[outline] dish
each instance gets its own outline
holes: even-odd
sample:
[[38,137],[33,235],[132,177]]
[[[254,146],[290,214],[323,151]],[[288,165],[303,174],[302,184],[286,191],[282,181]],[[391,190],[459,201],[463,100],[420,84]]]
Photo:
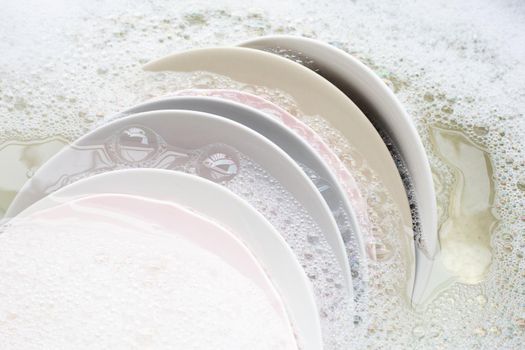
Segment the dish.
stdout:
[[[231,312],[239,313],[241,318],[248,318],[262,326],[261,320],[274,321],[276,328],[270,327],[270,331],[263,330],[268,338],[268,344],[286,344],[286,349],[297,348],[293,330],[281,299],[265,272],[254,256],[238,238],[216,223],[196,213],[172,203],[132,195],[110,194],[97,194],[75,199],[58,205],[49,206],[24,217],[37,228],[47,221],[52,228],[57,226],[64,229],[63,243],[54,242],[64,250],[55,254],[67,257],[77,244],[74,240],[93,240],[94,245],[85,244],[86,254],[79,252],[80,259],[71,258],[71,270],[86,277],[76,285],[84,294],[80,301],[69,298],[75,292],[64,286],[63,301],[57,301],[52,311],[46,310],[58,319],[78,321],[79,313],[74,311],[56,313],[56,309],[67,310],[71,303],[81,309],[86,307],[101,308],[114,298],[128,298],[132,305],[116,301],[109,310],[98,313],[94,318],[107,323],[106,317],[120,317],[130,334],[140,333],[142,327],[155,327],[157,337],[176,347],[183,346],[188,340],[163,327],[154,326],[158,323],[173,323],[173,329],[185,328],[188,333],[198,331],[199,341],[194,344],[198,348],[207,348],[210,341],[232,345],[248,331],[254,338],[259,331],[238,324]],[[51,281],[68,282],[76,279],[72,276],[59,278],[61,272],[70,275],[70,269],[58,266],[57,277],[51,277]],[[231,324],[231,333],[216,336],[222,325],[212,322],[220,319]],[[44,279],[41,289],[57,292],[55,286]],[[53,242],[54,232],[48,232],[41,238],[42,233],[29,234],[34,240],[50,236]],[[85,326],[93,332],[103,334],[94,322],[86,322]],[[35,318],[42,310],[38,302],[25,305],[36,310]],[[233,284],[228,286],[216,282],[220,275]],[[93,274],[93,270],[111,278],[109,283]],[[104,297],[100,297],[101,284],[111,291]],[[48,262],[43,264],[42,269],[48,271],[56,267]],[[88,238],[78,237],[88,228],[92,230]],[[202,319],[200,313],[204,304],[209,308]],[[152,309],[145,309],[136,303],[149,303]],[[138,239],[140,243],[138,252],[133,245]],[[110,242],[110,249],[101,249],[103,245]],[[212,302],[221,300],[226,305],[217,305]],[[112,329],[118,333],[122,329],[119,325]],[[125,293],[131,288],[140,292]],[[155,339],[151,343],[166,344]],[[91,267],[90,271],[82,269],[86,265]],[[116,294],[114,290],[120,290],[124,294]],[[149,318],[153,325],[145,324]],[[163,291],[160,295],[152,289]],[[258,340],[266,343],[265,337]],[[86,335],[80,330],[79,336]],[[227,299],[235,295],[237,299]]]
[[249,86],[263,87],[267,89],[276,89],[292,97],[299,110],[309,116],[320,116],[339,132],[352,147],[355,157],[360,163],[364,161],[372,171],[370,178],[377,179],[381,187],[385,189],[397,212],[396,219],[397,244],[403,246],[403,265],[407,266],[403,280],[406,285],[406,298],[411,298],[414,281],[415,263],[411,212],[404,186],[395,163],[382,139],[370,122],[347,96],[325,79],[299,64],[278,56],[258,50],[238,47],[228,48],[220,48],[196,49],[174,54],[151,62],[144,66],[145,70],[155,72],[166,71],[189,72],[205,71],[225,76]]
[[196,176],[162,169],[129,169],[113,171],[88,177],[64,187],[35,203],[18,215],[24,217],[33,213],[83,196],[107,193],[140,196],[163,201],[170,201],[193,210],[225,226],[249,248],[267,272],[282,298],[298,334],[298,338],[305,350],[321,348],[320,322],[311,285],[297,259],[282,237],[269,222],[243,199],[219,185]]
[[[361,194],[358,186],[353,176],[326,143],[307,125],[277,105],[263,98],[244,91],[225,89],[188,89],[174,92],[173,96],[201,96],[216,97],[233,101],[253,108],[276,120],[285,125],[293,131],[313,148],[337,178],[339,183],[346,194],[356,214],[357,220],[361,229],[356,228],[356,232],[360,231],[359,236],[369,233],[369,226],[366,201]],[[362,251],[364,249],[364,243],[366,239],[361,238]],[[280,143],[273,141],[278,145]]]
[[404,181],[408,191],[414,198],[417,209],[415,220],[420,224],[415,239],[417,245],[416,258],[416,281],[422,282],[415,285],[414,300],[416,304],[420,302],[422,290],[432,269],[432,261],[439,249],[437,222],[437,204],[430,166],[424,147],[412,120],[391,90],[372,70],[355,58],[342,50],[317,40],[292,36],[267,36],[244,42],[239,46],[268,51],[303,63],[308,62],[305,66],[327,79],[336,86],[352,100],[378,128],[382,130],[394,145],[400,159],[407,170],[401,169],[400,173],[406,173]]
[[[245,199],[264,215],[285,238],[311,278],[320,312],[327,315],[340,314],[337,324],[331,316],[322,319],[323,331],[331,336],[326,341],[335,338],[332,327],[339,327],[341,320],[352,316],[352,282],[343,243],[329,209],[313,184],[296,164],[279,148],[255,132],[239,124],[214,115],[190,111],[172,111],[166,110],[136,114],[120,119],[99,128],[81,138],[70,147],[59,153],[38,170],[31,179],[18,194],[8,212],[12,216],[35,201],[67,184],[98,173],[125,168],[161,168],[192,173],[219,183]],[[349,325],[342,336],[348,334]]]
[[[237,122],[244,125],[266,137],[287,153],[303,170],[317,187],[331,211],[338,226],[339,231],[345,244],[351,270],[355,298],[359,298],[360,304],[365,297],[364,292],[367,277],[364,245],[360,230],[351,204],[337,178],[313,149],[295,133],[267,115],[247,106],[217,98],[190,96],[184,97],[184,92],[179,92],[180,96],[163,98],[137,105],[117,115],[111,117],[112,120],[121,118],[127,115],[156,110],[176,109],[185,110],[191,110],[208,113],[212,113]],[[227,95],[231,97],[234,93],[238,98],[244,95],[240,92],[228,91]],[[215,92],[220,95],[220,90]]]

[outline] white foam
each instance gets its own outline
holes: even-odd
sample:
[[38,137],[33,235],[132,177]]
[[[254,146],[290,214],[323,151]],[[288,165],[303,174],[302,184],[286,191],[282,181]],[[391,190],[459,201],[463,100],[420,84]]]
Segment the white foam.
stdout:
[[264,349],[292,349],[295,345],[281,328],[282,324],[270,301],[256,284],[216,255],[172,232],[163,232],[151,225],[124,228],[116,223],[71,220],[26,220],[13,223],[0,238],[0,292],[0,342],[5,349],[76,348],[179,349]]
[[[385,316],[369,326],[368,340],[373,348],[520,348],[525,330],[525,316],[522,311],[524,282],[524,237],[525,225],[522,183],[525,178],[524,144],[525,124],[525,98],[523,93],[525,25],[524,4],[521,0],[410,1],[370,1],[324,0],[295,2],[225,0],[216,2],[176,3],[169,1],[143,2],[130,10],[127,1],[117,0],[103,7],[96,2],[61,6],[59,1],[5,2],[0,15],[0,140],[24,139],[29,140],[61,135],[71,140],[81,135],[105,115],[124,109],[151,96],[159,96],[179,88],[191,88],[191,82],[162,74],[152,76],[141,73],[140,64],[176,51],[206,45],[229,44],[263,34],[281,33],[313,36],[332,43],[354,54],[372,67],[394,90],[413,118],[427,148],[437,180],[441,222],[445,222],[453,174],[431,149],[428,127],[435,124],[460,130],[489,151],[493,163],[496,192],[495,207],[500,223],[492,235],[493,263],[485,283],[469,286],[456,284],[443,293],[427,310],[417,313],[393,303],[376,309]],[[213,78],[201,77],[203,82]]]

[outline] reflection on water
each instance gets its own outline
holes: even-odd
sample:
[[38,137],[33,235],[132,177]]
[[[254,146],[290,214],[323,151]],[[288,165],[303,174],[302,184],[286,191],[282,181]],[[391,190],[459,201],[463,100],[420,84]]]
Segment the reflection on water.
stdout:
[[21,188],[27,179],[31,178],[35,171],[54,154],[64,147],[68,143],[64,139],[58,138],[51,138],[49,139],[27,142],[14,141],[5,143],[0,146],[0,164],[4,165],[0,172],[0,218],[3,216],[9,205],[19,189]]
[[432,132],[433,145],[444,162],[453,169],[455,181],[450,194],[450,200],[448,208],[448,217],[441,227],[439,233],[442,250],[441,257],[444,265],[460,282],[469,284],[481,282],[487,274],[492,260],[491,235],[497,221],[493,213],[493,206],[495,193],[491,160],[488,153],[465,137],[461,132],[433,127]]
[[[441,249],[434,259],[426,262],[432,265],[432,270],[425,282],[425,287],[418,291],[418,298],[423,301],[416,309],[423,309],[431,303],[441,294],[446,294],[446,290],[455,282],[472,285],[478,285],[486,279],[493,261],[493,249],[491,243],[491,236],[498,221],[493,212],[495,192],[492,161],[490,155],[481,147],[475,144],[460,131],[448,129],[436,126],[431,126],[430,131],[431,145],[442,163],[449,167],[453,174],[453,182],[447,186],[446,192],[449,197],[448,206],[443,202],[438,202],[439,210],[443,215],[445,219],[440,228],[439,235]],[[434,172],[435,183],[442,192],[444,181],[438,172]]]

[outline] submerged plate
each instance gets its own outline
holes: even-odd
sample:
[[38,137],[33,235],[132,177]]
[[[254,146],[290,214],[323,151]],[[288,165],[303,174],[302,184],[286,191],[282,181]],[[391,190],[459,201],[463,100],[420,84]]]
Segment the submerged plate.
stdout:
[[[16,197],[7,214],[12,216],[38,199],[78,179],[106,171],[132,167],[153,168],[162,168],[192,173],[220,183],[245,199],[264,215],[285,238],[296,254],[312,281],[321,313],[326,316],[322,320],[326,343],[332,341],[335,329],[341,328],[335,317],[352,319],[352,282],[343,243],[335,222],[328,207],[312,182],[286,153],[256,132],[235,122],[213,115],[191,111],[172,111],[166,110],[138,114],[117,120],[93,131],[59,153],[37,171]],[[340,336],[347,336],[349,325]]]
[[143,69],[150,71],[171,71],[186,72],[205,71],[226,76],[234,80],[245,84],[279,90],[291,96],[301,112],[309,116],[320,116],[331,124],[335,129],[339,131],[363,161],[367,163],[373,173],[372,177],[377,178],[394,203],[397,210],[400,227],[399,244],[405,247],[404,264],[409,267],[404,278],[406,282],[406,295],[410,298],[412,290],[415,265],[414,249],[412,241],[412,221],[411,212],[404,186],[395,163],[381,137],[370,122],[350,99],[327,80],[301,65],[276,55],[257,50],[244,48],[210,48],[191,50],[174,54],[146,64]]
[[[268,115],[247,106],[222,99],[206,97],[179,97],[168,97],[141,104],[110,118],[117,119],[130,114],[159,110],[173,109],[190,110],[212,113],[237,122],[246,126],[266,137],[287,153],[304,171],[316,186],[326,202],[333,215],[347,249],[354,287],[354,297],[359,298],[359,302],[363,303],[365,285],[364,281],[367,277],[364,247],[353,210],[344,190],[340,185],[338,179],[317,153],[302,139],[295,133]],[[240,93],[230,91],[229,94],[235,93],[238,97]]]
[[160,169],[129,169],[108,172],[83,179],[64,187],[32,205],[19,215],[25,215],[87,195],[100,194],[125,194],[172,202],[191,209],[225,226],[248,247],[262,265],[281,296],[296,330],[302,348],[312,350],[321,348],[320,322],[311,285],[297,259],[282,237],[269,222],[243,199],[221,186],[205,179],[184,173]]
[[327,79],[353,100],[374,124],[394,146],[393,150],[407,168],[400,171],[409,178],[404,180],[417,208],[416,216],[421,236],[416,236],[417,252],[416,260],[417,266],[414,298],[415,304],[419,303],[424,286],[431,271],[432,259],[439,249],[436,199],[430,166],[425,150],[413,122],[388,86],[369,68],[352,56],[342,50],[317,40],[291,36],[269,36],[255,39],[242,43],[240,46],[269,51],[300,63]]
[[[285,341],[287,349],[297,348],[294,332],[281,298],[263,268],[252,253],[240,239],[215,222],[187,209],[168,201],[161,201],[134,195],[110,194],[91,194],[58,204],[52,199],[45,198],[38,202],[38,210],[26,210],[19,218],[51,222],[55,225],[61,221],[67,222],[74,221],[78,224],[95,223],[103,235],[113,233],[120,237],[122,230],[134,232],[145,237],[147,241],[161,239],[164,244],[187,243],[201,251],[210,253],[231,268],[231,272],[243,281],[243,286],[248,286],[262,292],[260,300],[263,314],[269,313],[278,326],[270,335],[278,337]],[[145,260],[143,267],[146,271],[146,276],[152,284],[151,276],[157,277],[156,274],[171,275],[168,279],[176,278],[178,264],[185,264],[180,258],[177,264],[162,267],[162,262],[158,263]],[[203,280],[202,291],[194,301],[206,302],[206,294],[215,292],[206,287],[207,282]],[[192,307],[176,297],[171,301],[177,309]],[[216,331],[205,329],[205,339],[212,341],[217,336]],[[202,269],[209,269],[214,267],[204,264],[197,267],[207,278],[211,277]],[[234,343],[234,334],[225,334],[225,342]],[[239,299],[233,308],[243,308],[248,307]],[[198,315],[193,311],[193,316],[189,318],[190,322],[199,322]],[[168,317],[176,317],[169,309],[160,313]],[[196,323],[188,323],[189,330],[198,327]],[[119,269],[113,269],[114,278],[118,279]],[[150,286],[142,284],[143,291],[147,292]],[[126,244],[126,236],[122,236],[122,244]],[[186,282],[178,280],[179,288]],[[157,261],[163,261],[163,257],[159,256]],[[171,241],[173,237],[181,240]],[[175,336],[172,341],[179,342]],[[121,173],[121,179],[127,175]],[[130,281],[131,285],[139,281]],[[107,233],[104,228],[112,230]],[[169,294],[165,299],[170,300]],[[136,259],[141,260],[139,254]],[[216,311],[222,313],[221,308]],[[84,187],[89,194],[89,189]]]
[[302,139],[308,143],[322,159],[330,169],[337,179],[346,196],[351,203],[351,207],[355,211],[357,222],[359,227],[357,231],[364,249],[364,245],[367,240],[360,235],[366,235],[370,229],[370,225],[367,212],[367,204],[354,177],[348,170],[342,162],[333,151],[316,132],[303,122],[279,106],[259,96],[243,91],[227,89],[189,89],[175,92],[173,96],[201,96],[216,97],[233,101],[254,108],[277,121],[285,125],[292,130]]

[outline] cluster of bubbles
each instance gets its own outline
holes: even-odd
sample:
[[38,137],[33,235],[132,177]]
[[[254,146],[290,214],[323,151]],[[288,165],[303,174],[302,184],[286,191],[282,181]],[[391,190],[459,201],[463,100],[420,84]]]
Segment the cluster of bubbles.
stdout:
[[[212,6],[189,8],[184,4],[146,4],[117,16],[93,15],[97,10],[88,5],[86,10],[55,22],[72,29],[66,32],[50,18],[38,26],[39,43],[31,39],[32,18],[45,9],[35,5],[33,17],[29,16],[25,28],[10,27],[11,19],[2,17],[0,71],[0,144],[13,140],[28,141],[60,136],[71,141],[98,125],[106,116],[151,97],[157,97],[178,89],[206,87],[227,87],[260,94],[296,115],[302,115],[291,98],[282,92],[244,85],[205,73],[193,74],[143,73],[140,66],[149,60],[175,51],[206,45],[229,44],[263,34],[299,34],[324,40],[353,54],[371,67],[393,90],[412,116],[429,156],[434,174],[441,223],[446,221],[451,192],[454,188],[454,172],[439,156],[430,138],[433,126],[459,131],[489,154],[495,183],[495,208],[499,221],[491,236],[493,260],[489,274],[483,282],[472,285],[454,284],[440,294],[423,310],[413,310],[401,291],[406,270],[403,249],[395,230],[388,230],[382,219],[396,217],[386,197],[378,195],[381,185],[369,180],[360,184],[370,193],[369,203],[374,210],[388,212],[385,217],[371,216],[384,246],[378,260],[370,262],[370,318],[366,339],[359,339],[373,348],[518,348],[525,336],[525,316],[522,309],[525,284],[525,202],[524,117],[525,103],[520,83],[524,65],[517,45],[523,38],[523,27],[515,26],[524,7],[518,2],[509,2],[508,9],[489,2],[482,7],[473,0],[445,6],[440,1],[415,4],[404,0],[392,4],[388,2],[304,1],[292,11],[289,6],[271,1],[255,9],[232,11],[240,1],[224,1]],[[302,116],[327,139],[338,140],[330,126],[317,116]],[[354,158],[348,157],[347,165],[360,173]],[[18,40],[15,44],[7,33]],[[508,40],[500,40],[502,33]]]
[[[241,344],[248,349],[287,348],[281,341],[289,342],[283,334],[280,322],[263,291],[238,271],[211,252],[176,234],[169,234],[161,227],[157,227],[125,215],[126,225],[119,225],[113,216],[113,223],[70,219],[56,221],[23,218],[13,220],[0,236],[0,252],[3,258],[0,263],[1,281],[0,323],[2,327],[0,338],[3,347],[25,349],[83,347],[87,344],[98,348],[124,346],[129,349],[154,348],[171,348],[175,343],[185,348],[209,348],[209,342],[220,340],[215,346],[227,348]],[[222,325],[227,326],[230,334],[236,334],[227,341],[215,334]],[[238,310],[239,297],[247,302]],[[254,345],[253,337],[260,338]],[[28,330],[32,335],[26,339]]]
[[[249,157],[229,146],[218,144],[187,152],[190,159],[196,160],[169,169],[183,171],[196,175],[205,177],[221,184],[247,201],[259,212],[281,233],[288,244],[296,254],[308,277],[312,282],[322,321],[323,334],[328,335],[324,340],[328,349],[347,348],[351,341],[353,322],[353,304],[346,291],[343,273],[325,236],[308,211],[304,207],[283,185],[264,168]],[[236,166],[236,172],[222,177],[214,177],[207,166],[202,167],[207,161],[215,159],[217,155],[224,155],[216,159],[232,159]]]
[[328,349],[345,348],[350,346],[353,324],[353,304],[347,293],[342,271],[324,234],[305,207],[265,169],[245,155],[240,154],[240,167],[243,171],[223,185],[246,200],[265,217],[283,236],[298,258],[313,286],[320,312],[325,344]]
[[376,327],[385,327],[399,312],[399,307],[408,307],[410,294],[413,260],[406,258],[411,256],[412,244],[412,238],[407,229],[400,221],[400,215],[391,197],[364,158],[359,158],[359,152],[354,149],[339,131],[330,126],[326,119],[318,116],[306,116],[304,120],[327,142],[353,174],[368,205],[368,215],[371,225],[369,234],[372,238],[368,243],[373,245],[373,255],[369,260],[369,280],[370,286],[369,297],[370,301],[368,311],[369,323],[369,333],[374,331]]

